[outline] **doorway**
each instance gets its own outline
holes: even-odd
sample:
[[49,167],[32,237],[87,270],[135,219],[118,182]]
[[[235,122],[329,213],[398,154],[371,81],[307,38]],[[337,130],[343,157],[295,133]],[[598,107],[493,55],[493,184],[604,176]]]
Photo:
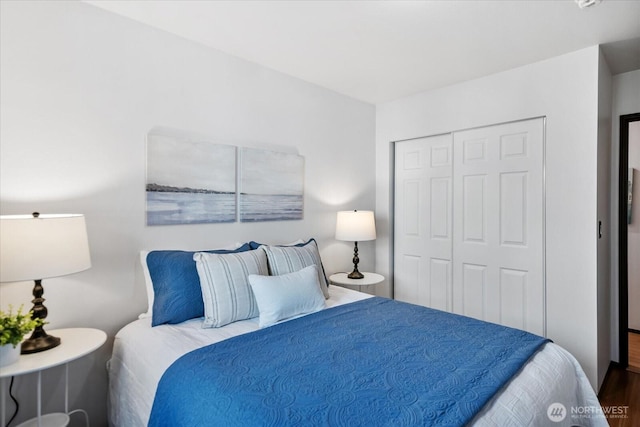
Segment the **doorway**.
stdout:
[[620,116],[620,155],[619,178],[619,322],[620,366],[640,370],[640,113]]

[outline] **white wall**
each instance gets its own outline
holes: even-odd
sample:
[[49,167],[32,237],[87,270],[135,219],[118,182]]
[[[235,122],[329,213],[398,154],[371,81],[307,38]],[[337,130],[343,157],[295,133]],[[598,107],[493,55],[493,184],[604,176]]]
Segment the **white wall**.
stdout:
[[[249,240],[278,243],[305,237],[317,237],[327,273],[351,268],[352,243],[334,241],[335,211],[345,209],[374,209],[375,108],[369,105],[185,40],[79,2],[1,2],[1,6],[0,87],[0,197],[2,214],[75,212],[86,214],[93,268],[77,275],[44,281],[49,329],[68,327],[93,327],[105,330],[111,339],[100,351],[71,365],[70,404],[89,410],[94,427],[106,424],[106,372],[103,366],[110,352],[112,338],[118,329],[146,310],[146,297],[136,257],[140,249],[167,248],[206,249]],[[211,136],[214,142],[295,148],[305,159],[305,220],[273,223],[192,225],[145,227],[145,135],[153,126],[165,126]],[[44,411],[61,410],[64,370],[55,368],[44,374]],[[15,388],[21,407],[17,423],[34,415],[35,376],[18,377]],[[1,284],[0,306],[24,304],[30,308],[31,284]],[[361,244],[361,271],[373,270],[374,241]]]
[[[548,336],[577,357],[594,387],[598,386],[597,245],[597,225],[598,83],[599,49],[595,46],[576,52],[475,80],[423,93],[377,106],[376,119],[376,206],[379,233],[376,247],[376,270],[388,276],[392,273],[392,142],[405,139],[437,134],[462,129],[546,115],[546,266],[547,326]],[[392,294],[388,283],[385,294]]]
[[620,147],[620,116],[640,112],[640,70],[633,71],[613,76],[612,81],[612,118],[611,187],[611,302],[611,360],[619,362],[619,294],[618,290],[619,276],[618,262],[619,254],[618,247],[619,243],[618,234],[618,196],[619,186],[618,182]]
[[640,330],[640,121],[635,121],[630,124],[629,129],[629,167],[633,168],[634,178],[633,184],[632,205],[632,219],[628,227],[628,327],[631,329]]

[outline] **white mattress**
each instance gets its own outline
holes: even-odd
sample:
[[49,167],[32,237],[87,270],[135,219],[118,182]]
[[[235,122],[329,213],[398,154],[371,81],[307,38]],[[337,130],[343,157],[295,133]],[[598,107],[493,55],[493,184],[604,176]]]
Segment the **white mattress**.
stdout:
[[[146,426],[149,418],[157,385],[164,371],[183,354],[206,345],[258,329],[258,318],[233,323],[221,328],[202,329],[202,319],[193,319],[177,325],[164,325],[151,328],[151,318],[143,318],[129,324],[116,334],[112,357],[109,363],[109,423],[113,426],[123,427]],[[598,400],[583,371],[573,356],[557,345],[549,343],[545,345],[505,387],[485,407],[474,419],[473,426],[527,426],[562,425],[604,426],[608,425],[603,415],[592,415],[578,419],[571,419],[571,409],[580,407],[599,408]],[[327,300],[328,308],[370,297],[369,295],[335,286],[330,286],[331,299]],[[547,415],[548,407],[554,403],[562,403],[569,414],[562,423],[551,422]]]

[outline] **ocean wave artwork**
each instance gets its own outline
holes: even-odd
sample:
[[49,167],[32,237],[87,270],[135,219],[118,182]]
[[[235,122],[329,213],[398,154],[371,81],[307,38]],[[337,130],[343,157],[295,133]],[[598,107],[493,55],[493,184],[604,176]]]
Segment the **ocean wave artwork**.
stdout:
[[241,222],[297,220],[303,219],[304,213],[304,158],[297,154],[279,152],[250,148],[241,148],[240,153],[240,202],[239,209]]
[[160,225],[193,224],[235,222],[237,214],[236,169],[236,146],[215,144],[205,140],[169,133],[152,131],[148,134],[147,145],[146,217],[148,226]]
[[271,221],[294,220],[298,220],[303,218],[303,197],[299,195],[262,195],[240,194],[240,200],[241,222]]
[[232,193],[171,192],[146,191],[147,212],[147,225],[163,225],[235,222],[236,218],[236,195]]
[[189,224],[244,222],[300,220],[304,218],[304,157],[294,153],[211,143],[207,138],[165,128],[154,128],[147,134],[146,206],[146,223],[150,226]]

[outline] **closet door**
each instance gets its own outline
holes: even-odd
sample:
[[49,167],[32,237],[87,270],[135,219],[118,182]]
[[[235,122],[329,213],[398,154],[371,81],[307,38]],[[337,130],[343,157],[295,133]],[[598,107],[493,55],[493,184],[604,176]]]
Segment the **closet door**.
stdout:
[[454,133],[454,163],[453,304],[453,312],[545,335],[543,229],[544,209],[543,173],[544,119],[533,119]]
[[423,305],[451,312],[453,306],[452,291],[452,193],[453,189],[452,176],[453,155],[451,134],[443,135],[395,143],[395,209],[394,232],[394,299]]

